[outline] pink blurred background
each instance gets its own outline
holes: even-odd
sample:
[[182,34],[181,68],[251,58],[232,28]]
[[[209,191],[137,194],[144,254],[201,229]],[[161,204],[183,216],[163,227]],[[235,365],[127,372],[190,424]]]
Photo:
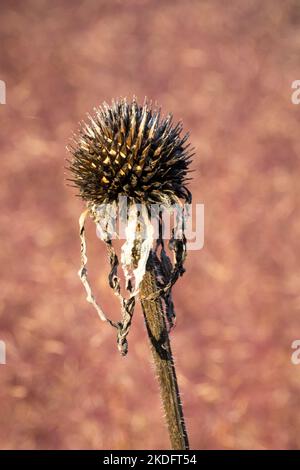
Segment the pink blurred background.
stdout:
[[[7,365],[0,365],[0,449],[167,449],[169,445],[141,312],[137,309],[129,339],[129,354],[124,360],[117,351],[114,331],[100,322],[91,306],[86,303],[83,288],[78,278],[79,258],[78,217],[84,205],[64,182],[65,147],[73,130],[93,107],[114,97],[137,95],[141,102],[146,95],[183,121],[197,152],[193,162],[194,178],[190,186],[195,202],[205,203],[205,245],[203,250],[189,253],[186,273],[173,290],[178,320],[172,339],[192,449],[300,449],[300,366],[291,364],[291,342],[300,338],[300,309],[299,130],[300,107],[291,103],[291,83],[300,77],[300,6],[298,1],[260,0],[206,1],[104,0],[61,1],[29,0],[25,2],[2,0],[0,23],[1,33],[0,78],[7,83],[7,103],[0,106],[1,166],[1,255],[0,339],[7,343]],[[96,238],[93,224],[88,224],[90,272],[104,311],[118,319],[119,307],[107,284],[108,266],[103,245]]]

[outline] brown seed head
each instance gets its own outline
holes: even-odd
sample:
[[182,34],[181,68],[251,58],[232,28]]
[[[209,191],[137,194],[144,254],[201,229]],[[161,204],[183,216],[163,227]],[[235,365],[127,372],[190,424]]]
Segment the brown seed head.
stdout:
[[70,149],[73,157],[69,163],[69,169],[72,174],[72,182],[79,190],[79,194],[84,200],[97,205],[116,201],[119,195],[126,196],[132,201],[149,204],[154,203],[170,204],[175,203],[180,199],[190,203],[191,194],[185,185],[187,181],[188,168],[192,155],[187,143],[188,133],[181,138],[182,124],[173,125],[171,114],[164,118],[160,118],[160,110],[154,109],[146,102],[141,107],[134,98],[130,103],[123,99],[119,101],[113,101],[111,107],[105,104],[96,110],[93,117],[89,116],[89,123],[83,125]]

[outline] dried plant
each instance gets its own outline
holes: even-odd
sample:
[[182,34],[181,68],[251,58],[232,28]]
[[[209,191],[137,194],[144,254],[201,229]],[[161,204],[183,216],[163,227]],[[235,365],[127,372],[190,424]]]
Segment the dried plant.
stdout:
[[[165,248],[163,237],[163,221],[161,208],[177,204],[184,210],[184,202],[191,202],[191,194],[187,188],[189,165],[192,155],[187,141],[188,135],[181,136],[182,124],[173,125],[172,116],[161,118],[160,110],[154,109],[146,102],[141,107],[134,98],[130,104],[124,99],[96,109],[94,117],[88,116],[89,122],[83,124],[69,147],[72,157],[68,164],[72,175],[69,180],[79,191],[79,195],[88,205],[79,218],[81,245],[81,267],[79,274],[87,293],[87,300],[94,305],[101,319],[116,328],[118,346],[122,355],[126,355],[128,350],[127,340],[137,296],[140,297],[158,378],[171,441],[172,449],[188,449],[188,441],[169,338],[169,331],[175,321],[175,313],[171,290],[176,281],[184,272],[183,266],[186,255],[186,243],[183,218],[178,217],[169,245],[174,257],[172,264]],[[116,323],[107,317],[95,299],[88,280],[85,229],[85,219],[89,214],[97,225],[99,236],[107,245],[111,269],[108,282],[121,302],[122,320]],[[126,240],[121,249],[121,264],[125,278],[127,296],[122,294],[118,270],[119,260],[112,241],[118,212],[126,221]],[[157,215],[159,234],[155,237],[150,218],[150,211],[153,204],[159,204]],[[127,204],[122,206],[124,198]]]

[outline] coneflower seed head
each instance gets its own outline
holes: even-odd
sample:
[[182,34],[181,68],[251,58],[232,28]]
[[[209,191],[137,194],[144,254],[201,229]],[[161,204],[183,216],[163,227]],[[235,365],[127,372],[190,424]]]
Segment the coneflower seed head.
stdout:
[[146,101],[143,106],[138,105],[135,99],[129,103],[123,98],[109,106],[105,104],[96,110],[93,117],[89,116],[89,123],[83,125],[70,148],[73,157],[69,165],[72,176],[71,180],[79,190],[79,194],[85,201],[97,205],[116,201],[119,196],[126,196],[132,201],[149,204],[158,203],[169,205],[177,202],[180,198],[189,203],[192,196],[185,185],[187,181],[188,168],[192,155],[187,143],[188,133],[181,137],[182,124],[173,125],[171,114],[164,118],[160,118],[160,110],[152,109]]

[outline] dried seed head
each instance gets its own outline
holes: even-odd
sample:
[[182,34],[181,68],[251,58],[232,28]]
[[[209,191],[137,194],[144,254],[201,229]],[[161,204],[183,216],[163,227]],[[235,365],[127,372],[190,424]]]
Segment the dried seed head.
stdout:
[[69,164],[69,168],[72,174],[72,181],[79,190],[79,195],[86,201],[97,205],[116,201],[119,196],[125,196],[135,202],[148,204],[159,203],[169,205],[181,199],[189,203],[192,195],[186,187],[188,168],[192,155],[187,143],[188,135],[180,136],[182,129],[182,124],[173,125],[171,114],[162,119],[160,115],[160,110],[153,109],[145,102],[143,106],[138,105],[135,99],[130,103],[123,99],[109,106],[105,104],[96,111],[94,117],[89,116],[89,123],[82,126],[79,133],[70,149],[73,157]]

